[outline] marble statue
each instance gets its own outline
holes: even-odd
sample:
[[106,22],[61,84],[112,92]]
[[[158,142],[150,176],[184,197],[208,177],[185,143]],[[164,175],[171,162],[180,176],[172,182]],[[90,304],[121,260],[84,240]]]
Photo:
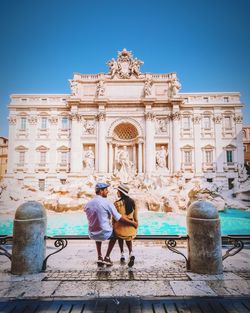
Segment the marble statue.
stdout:
[[85,168],[88,169],[94,169],[94,162],[95,156],[94,158],[94,153],[91,146],[89,146],[88,151],[87,149],[84,155],[84,160]]
[[120,178],[122,182],[128,182],[130,176],[132,172],[133,166],[133,162],[129,160],[129,153],[127,149],[127,146],[123,146],[123,148],[117,150],[116,157],[116,162],[118,163],[119,167],[118,171],[118,175]]
[[152,85],[151,86],[152,82],[150,80],[146,80],[144,84],[144,96],[149,96],[151,95],[151,91]]
[[171,82],[172,96],[176,96],[180,89],[181,89],[181,85],[175,73],[173,73],[172,76]]
[[93,120],[86,120],[84,123],[83,128],[84,126],[84,133],[89,134],[94,134],[95,132],[95,121]]
[[161,145],[161,149],[160,150],[156,152],[156,163],[159,169],[160,168],[167,168],[167,161],[168,153],[163,145],[162,147]]
[[100,80],[97,85],[96,94],[98,96],[104,96],[105,91],[105,87],[104,82],[103,80]]

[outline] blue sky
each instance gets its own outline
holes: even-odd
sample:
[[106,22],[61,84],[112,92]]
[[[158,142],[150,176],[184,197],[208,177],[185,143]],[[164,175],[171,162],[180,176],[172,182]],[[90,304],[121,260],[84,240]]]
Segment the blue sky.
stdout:
[[250,124],[250,0],[244,0],[156,0],[152,1],[140,0],[115,1],[111,0],[100,1],[95,0],[2,0],[0,6],[0,135],[8,136],[7,109],[10,93],[70,93],[68,79],[72,78],[74,72],[87,73],[107,72],[106,62],[125,47],[133,52],[134,56],[144,61],[141,72],[161,73],[176,72],[182,84],[182,92],[218,91],[240,91],[244,105],[244,123]]

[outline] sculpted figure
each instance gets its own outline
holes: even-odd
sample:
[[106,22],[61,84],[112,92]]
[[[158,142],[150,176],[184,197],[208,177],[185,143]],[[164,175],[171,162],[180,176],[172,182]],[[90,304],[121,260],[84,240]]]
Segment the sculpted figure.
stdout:
[[84,132],[90,134],[94,134],[95,132],[95,124],[94,120],[86,120],[84,124]]
[[108,74],[110,74],[112,79],[114,76],[118,71],[118,65],[117,61],[113,58],[111,60],[107,62],[108,67],[109,65],[110,71]]
[[99,96],[104,96],[105,91],[105,87],[104,82],[103,80],[100,80],[97,85],[96,95]]
[[131,66],[131,74],[135,74],[133,75],[138,76],[140,75],[140,65],[144,63],[144,62],[141,61],[136,58],[133,61],[132,59]]
[[151,86],[152,88],[151,82],[152,81],[149,80],[145,81],[144,88],[144,96],[148,96],[151,95]]
[[168,153],[163,145],[162,147],[161,145],[161,149],[160,150],[156,152],[156,164],[157,164],[159,168],[166,168],[167,166],[167,159]]
[[122,149],[118,149],[116,157],[116,160],[120,168],[118,174],[121,180],[126,183],[128,180],[132,170],[133,164],[129,159],[129,154],[127,148],[127,146],[123,146],[123,148]]
[[70,83],[71,90],[73,97],[74,95],[75,97],[78,92],[78,83],[75,81],[71,80]]
[[176,96],[181,87],[181,85],[177,78],[175,73],[173,74],[172,75],[171,85],[172,91],[172,96]]
[[91,146],[90,145],[88,149],[85,153],[84,158],[85,168],[88,169],[94,169],[94,162],[95,156],[94,158],[94,153]]

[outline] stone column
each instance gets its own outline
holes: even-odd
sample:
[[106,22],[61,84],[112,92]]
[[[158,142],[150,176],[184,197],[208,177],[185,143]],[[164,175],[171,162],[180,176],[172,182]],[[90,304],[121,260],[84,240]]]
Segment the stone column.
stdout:
[[139,141],[138,146],[138,173],[141,174],[142,172],[142,141]]
[[16,125],[17,121],[16,116],[14,116],[10,115],[8,119],[9,121],[9,129],[8,148],[8,157],[7,170],[7,174],[13,174],[14,170],[15,162],[14,156],[15,158],[15,143],[16,129]]
[[50,159],[49,172],[52,173],[56,173],[57,166],[57,162],[60,163],[60,158],[58,158],[57,147],[57,136],[58,128],[57,130],[58,121],[58,117],[54,115],[53,117],[53,115],[49,118],[50,126]]
[[216,172],[223,174],[224,153],[222,141],[222,118],[221,114],[216,114],[213,119],[215,124],[214,126],[215,128],[215,155],[217,168]]
[[113,148],[112,141],[109,141],[108,146],[109,144],[109,172],[110,174],[113,173]]
[[236,138],[236,142],[237,152],[236,150],[237,155],[235,157],[235,161],[239,163],[237,164],[244,164],[244,152],[242,135],[242,121],[243,119],[242,115],[236,115],[234,119],[235,123]]
[[74,113],[72,115],[71,134],[71,156],[70,160],[71,168],[71,173],[79,174],[82,170],[82,153],[81,138],[80,140],[81,134],[79,122],[79,118],[78,114]]
[[105,137],[106,132],[105,127],[105,120],[106,116],[104,112],[99,112],[98,116],[97,114],[98,124],[98,169],[99,173],[106,173],[107,171],[107,149]]
[[203,175],[202,174],[202,162],[201,143],[201,116],[199,115],[195,114],[193,118],[193,122],[194,140],[194,160],[195,174],[197,174],[199,176]]
[[152,112],[147,112],[145,115],[146,120],[145,135],[145,155],[146,161],[145,171],[147,174],[151,174],[155,169],[155,150],[154,137],[154,133],[153,122],[154,116]]
[[[36,145],[37,127],[37,121],[38,123],[37,116],[35,116],[33,115],[28,118],[29,127],[28,129],[29,143],[29,147],[27,159],[25,162],[26,163],[27,161],[28,165],[28,172],[33,174],[37,165],[36,162],[40,163],[40,155],[38,155],[38,159],[36,159],[37,151],[34,149],[36,149]],[[48,161],[48,157],[49,157],[46,153],[46,164]]]
[[175,110],[172,114],[172,155],[173,173],[178,173],[176,172],[180,171],[181,160],[180,141],[180,115],[179,111]]

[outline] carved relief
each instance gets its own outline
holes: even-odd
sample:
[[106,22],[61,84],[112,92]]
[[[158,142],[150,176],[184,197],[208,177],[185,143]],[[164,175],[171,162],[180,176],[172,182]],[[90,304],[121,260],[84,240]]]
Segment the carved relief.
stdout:
[[173,121],[176,120],[180,120],[181,117],[180,112],[175,112],[171,114],[171,117]]
[[241,115],[236,115],[234,118],[235,123],[239,123],[238,124],[242,123],[243,119],[243,116]]
[[37,123],[38,120],[36,116],[31,116],[28,118],[28,122],[32,125],[38,124]]
[[132,77],[132,75],[138,78],[141,74],[140,69],[140,65],[144,63],[140,60],[136,58],[133,58],[132,52],[128,51],[124,48],[121,52],[118,52],[118,57],[116,61],[113,57],[110,61],[106,62],[109,67],[109,73],[108,73],[113,79],[116,75],[119,78],[127,79]]
[[213,118],[213,119],[216,124],[220,124],[222,120],[222,116],[220,115],[215,115]]
[[144,86],[143,93],[144,91],[144,96],[146,97],[151,95],[152,91],[152,81],[149,79],[145,81]]
[[193,123],[195,124],[199,124],[201,120],[201,116],[199,115],[194,115],[192,119]]
[[71,116],[72,121],[79,121],[80,119],[80,117],[78,113],[74,112],[73,113],[72,111]]
[[156,119],[156,134],[167,133],[168,131],[168,118],[163,118],[159,119]]
[[105,121],[106,117],[106,113],[104,112],[99,112],[96,116],[97,120],[100,121]]
[[16,116],[10,116],[8,119],[10,125],[16,125],[17,121],[17,120]]
[[102,96],[104,96],[105,92],[105,88],[104,81],[102,80],[100,80],[97,85],[96,91],[96,95],[97,97]]
[[96,125],[95,124],[95,120],[91,119],[87,119],[89,120],[83,120],[83,133],[86,134],[95,134]]
[[146,120],[153,120],[155,116],[156,115],[152,112],[148,112],[144,114],[146,115],[145,116]]
[[52,116],[49,118],[49,122],[52,124],[57,124],[58,122],[58,117],[56,116]]

